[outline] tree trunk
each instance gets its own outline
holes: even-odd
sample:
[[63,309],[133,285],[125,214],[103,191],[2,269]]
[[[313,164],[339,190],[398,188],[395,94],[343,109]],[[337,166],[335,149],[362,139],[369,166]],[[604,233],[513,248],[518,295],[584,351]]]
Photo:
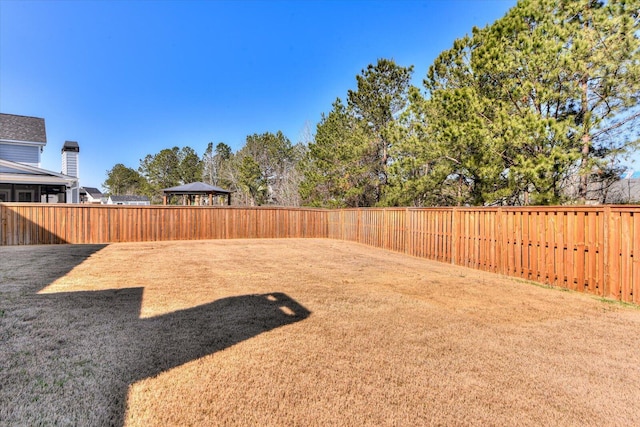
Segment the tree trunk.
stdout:
[[589,133],[585,133],[582,138],[581,163],[579,182],[578,193],[578,197],[581,204],[585,204],[587,195],[589,176],[588,164],[590,148],[590,137]]
[[588,163],[591,143],[590,126],[590,120],[588,108],[588,91],[587,76],[585,75],[581,82],[582,89],[581,110],[580,114],[583,121],[583,130],[581,156],[581,163],[579,176],[578,195],[578,201],[582,204],[586,203],[589,176]]

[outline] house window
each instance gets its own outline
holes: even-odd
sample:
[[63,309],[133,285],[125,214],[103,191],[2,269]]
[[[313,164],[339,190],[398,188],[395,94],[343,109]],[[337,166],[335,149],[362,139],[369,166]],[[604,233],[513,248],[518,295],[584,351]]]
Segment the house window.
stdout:
[[9,202],[9,190],[0,190],[0,202]]
[[18,190],[17,192],[18,202],[33,202],[34,200],[34,191],[32,190]]

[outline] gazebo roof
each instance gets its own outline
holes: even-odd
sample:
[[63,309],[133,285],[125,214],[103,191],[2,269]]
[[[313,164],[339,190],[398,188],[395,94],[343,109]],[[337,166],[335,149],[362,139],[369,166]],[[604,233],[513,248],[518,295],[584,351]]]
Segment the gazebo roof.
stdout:
[[211,185],[201,182],[196,182],[168,188],[161,190],[165,193],[184,194],[230,194],[231,191],[223,189],[219,187]]

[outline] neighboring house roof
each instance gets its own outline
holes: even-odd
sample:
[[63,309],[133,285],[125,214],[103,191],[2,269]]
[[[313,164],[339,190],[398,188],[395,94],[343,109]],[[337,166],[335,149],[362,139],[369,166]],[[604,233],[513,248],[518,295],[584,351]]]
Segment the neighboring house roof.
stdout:
[[85,191],[87,194],[91,195],[91,197],[95,198],[99,198],[103,197],[103,193],[99,190],[97,188],[91,187],[82,187],[81,189]]
[[0,166],[5,170],[9,169],[11,172],[0,172],[0,182],[4,183],[27,184],[56,185],[72,185],[77,182],[77,178],[58,173],[33,166],[2,159],[0,159]]
[[46,144],[46,138],[45,123],[43,118],[6,114],[0,113],[0,140],[31,142]]
[[201,182],[196,182],[163,189],[162,191],[167,193],[190,194],[215,193],[229,194],[231,191],[223,189],[219,187],[211,185]]
[[149,201],[148,197],[144,196],[132,195],[111,195],[110,198],[113,202],[147,202]]

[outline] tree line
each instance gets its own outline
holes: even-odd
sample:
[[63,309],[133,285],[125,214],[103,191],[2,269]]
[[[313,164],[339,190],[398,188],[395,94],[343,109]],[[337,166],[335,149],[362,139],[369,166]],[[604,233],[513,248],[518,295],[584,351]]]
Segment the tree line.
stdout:
[[119,163],[108,171],[104,186],[110,194],[120,195],[129,194],[147,195],[153,203],[161,203],[164,189],[192,182],[203,182],[232,191],[234,204],[252,205],[275,204],[293,206],[300,205],[298,186],[301,175],[296,166],[304,154],[305,143],[294,144],[281,132],[274,133],[269,132],[247,136],[245,145],[241,149],[234,153],[229,145],[222,142],[216,144],[210,143],[201,157],[189,146],[164,149],[155,154],[149,154],[142,159],[137,170]]
[[[420,88],[411,85],[413,66],[403,67],[391,59],[380,59],[356,76],[356,88],[348,91],[344,100],[337,98],[328,113],[323,114],[312,138],[294,145],[280,132],[248,136],[244,147],[234,154],[226,144],[210,145],[200,159],[189,147],[169,149],[141,160],[139,171],[127,170],[124,189],[158,197],[158,189],[199,179],[231,189],[237,203],[322,206],[327,207],[484,205],[508,205],[582,203],[605,198],[608,186],[620,177],[622,162],[638,148],[640,131],[640,0],[521,0],[500,20],[484,28],[473,28],[471,34],[457,40],[434,60]],[[111,191],[124,190],[111,181],[115,166],[104,185]]]

